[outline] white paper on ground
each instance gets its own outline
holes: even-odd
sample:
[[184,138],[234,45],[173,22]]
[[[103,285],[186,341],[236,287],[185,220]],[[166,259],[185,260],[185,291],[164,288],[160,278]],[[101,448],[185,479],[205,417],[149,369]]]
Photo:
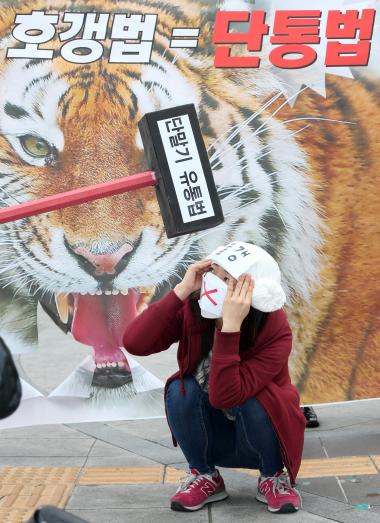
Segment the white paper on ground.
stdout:
[[47,424],[60,424],[126,420],[160,418],[165,417],[165,412],[163,388],[140,393],[121,403],[100,405],[87,398],[39,397],[29,399],[21,402],[20,406],[15,413],[0,422],[0,430],[4,429]]
[[[90,398],[94,390],[92,383],[93,376],[95,369],[95,365],[91,356],[88,356],[77,369],[76,369],[57,387],[49,394],[49,397],[77,397]],[[136,393],[162,388],[165,384],[136,361],[127,353],[126,354],[131,371],[133,380],[133,391],[131,390],[132,396]],[[115,394],[108,394],[109,390],[108,388],[101,397],[111,396],[116,399],[118,396],[117,389],[113,389]],[[126,394],[125,386],[122,393]]]

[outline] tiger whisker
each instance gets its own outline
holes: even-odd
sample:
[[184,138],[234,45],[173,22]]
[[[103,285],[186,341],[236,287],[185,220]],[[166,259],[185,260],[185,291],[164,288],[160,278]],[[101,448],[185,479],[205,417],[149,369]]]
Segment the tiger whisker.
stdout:
[[[227,196],[224,198],[220,200],[224,202],[228,200],[241,195],[245,193],[250,191],[250,190],[255,188],[255,184],[254,182],[250,182],[250,183],[244,185],[232,192]],[[279,171],[275,171],[271,173],[266,173],[269,175],[267,176],[272,175],[277,173]]]
[[17,202],[16,203],[20,204],[21,202],[18,200],[13,196],[8,193],[7,192],[3,187],[0,187],[0,190],[6,195],[8,199],[12,199]]
[[[251,136],[239,142],[239,148],[240,148],[244,145],[246,145],[253,136],[256,136],[268,130],[268,128],[263,128],[259,133],[255,133]],[[303,127],[302,129],[292,132],[289,136],[293,136],[304,130],[310,126],[310,124],[308,125]],[[233,167],[237,167],[241,166],[241,162],[242,162],[247,158],[253,156],[251,155],[247,156],[245,156]],[[289,122],[297,120],[302,120],[303,118],[296,119],[282,122],[276,122],[276,124],[281,125],[282,125]],[[316,117],[314,118],[312,117],[308,118],[305,118],[304,117],[305,120],[312,119],[319,119]],[[336,120],[336,121],[340,123],[348,123],[350,122],[345,122]],[[261,148],[264,149],[270,146],[268,145]],[[260,156],[256,159],[258,159],[262,158],[262,156]],[[331,120],[331,121],[335,121],[335,120]]]
[[[274,122],[274,125],[282,125],[296,121],[309,121],[307,120],[323,121],[337,123],[341,124],[356,125],[356,122],[346,121],[342,120],[334,119],[319,117],[296,117],[298,118],[294,118],[287,120],[279,122]],[[269,129],[265,128],[258,133],[256,134],[259,134],[268,130]]]
[[288,224],[286,224],[281,214],[278,209],[278,208],[274,202],[272,202],[272,205],[273,207],[276,211],[278,215],[286,230],[289,231],[291,227],[288,226]]
[[[226,145],[229,145],[233,138],[242,130],[253,120],[258,116],[272,104],[275,102],[282,93],[278,93],[274,97],[264,104],[261,108],[256,111],[241,124],[237,128],[234,132],[229,135],[226,141],[221,144],[220,149],[213,154],[210,159],[211,166],[214,168],[220,163],[220,158],[231,150],[228,149],[222,150]],[[236,150],[243,144],[241,139],[237,144],[231,145],[231,148]],[[217,164],[213,165],[214,160],[219,160]]]
[[14,278],[13,276],[3,276],[0,278],[0,282],[5,282],[5,281],[9,282],[4,285],[2,283],[1,287],[2,289],[7,287],[9,285],[16,284],[14,285],[20,284],[18,283],[22,281],[24,282],[28,277],[24,275],[23,275],[18,278]]
[[237,213],[241,210],[250,205],[251,205],[256,202],[259,201],[260,198],[255,198],[250,201],[245,203],[238,206],[234,209],[225,213],[225,216],[230,216]]
[[[248,163],[248,159],[250,159],[253,155],[254,157],[255,151],[254,153],[247,155],[244,156],[238,163],[234,165],[234,168],[244,167],[249,164]],[[310,124],[309,124],[295,131],[294,131],[287,136],[292,137],[310,127]],[[255,160],[259,160],[263,158],[265,156],[271,153],[274,149],[273,148],[271,149],[265,153],[255,158]],[[266,149],[272,145],[267,145],[262,147],[262,151]],[[274,173],[270,173],[270,174],[274,174],[277,172],[272,172]],[[242,162],[246,162],[245,164]]]
[[[255,130],[252,134],[247,140],[252,139],[250,138],[257,135],[257,134],[267,122],[271,120],[293,97],[297,96],[308,87],[304,86],[306,87],[302,88],[279,106],[260,126],[257,130]],[[268,102],[263,105],[259,110],[254,113],[254,117],[256,117],[267,108],[268,105],[270,105],[276,101],[272,99]],[[244,144],[244,140],[240,140],[236,145],[230,146],[234,149],[238,149]],[[223,151],[216,157],[218,158],[230,151]],[[275,99],[284,94],[280,92],[276,95]],[[236,130],[234,135],[228,138],[231,140],[236,134]],[[253,115],[249,118],[253,119]],[[217,166],[211,166],[214,168]],[[211,156],[210,163],[212,159]]]
[[320,117],[297,117],[299,118],[295,118],[287,120],[281,123],[289,123],[294,121],[311,120],[324,121],[352,125],[356,125],[356,122],[335,119]]
[[[226,141],[222,143],[221,147],[228,144],[234,137],[256,117],[264,110],[273,103],[280,97],[282,93],[277,93],[257,111],[253,113],[245,120],[240,124],[236,124],[232,127],[226,131],[219,137],[208,147],[207,151],[216,145],[215,144],[229,132],[233,129],[237,127],[236,131],[235,131],[228,137]],[[214,155],[210,158],[210,162],[211,162]]]
[[13,269],[21,266],[22,265],[21,261],[18,261],[10,265],[8,265],[4,268],[0,270],[0,274],[1,274],[11,269]]
[[296,97],[305,90],[307,89],[307,86],[305,86],[292,95],[291,97],[286,99],[266,120],[267,121],[263,122],[258,129],[254,131],[254,135],[258,135],[257,134],[262,128],[262,127],[268,123],[268,121],[272,120],[275,115],[286,105],[287,105],[289,101]]
[[[24,294],[25,292],[25,287],[27,287],[27,282],[23,285],[18,285],[15,291],[14,292],[13,296],[16,297],[23,292]],[[30,295],[31,293],[29,289],[27,289],[27,293]],[[32,282],[33,283],[29,283],[29,288],[34,283]],[[28,316],[31,318],[33,318],[33,315]]]
[[[302,128],[290,134],[289,136],[294,136],[305,130],[309,127],[310,127],[310,123]],[[266,156],[274,151],[273,147],[272,149],[270,149],[263,154],[257,157],[256,160],[259,160]],[[263,149],[265,149],[270,146],[268,145],[266,146],[264,146]],[[247,159],[249,157],[248,155]]]

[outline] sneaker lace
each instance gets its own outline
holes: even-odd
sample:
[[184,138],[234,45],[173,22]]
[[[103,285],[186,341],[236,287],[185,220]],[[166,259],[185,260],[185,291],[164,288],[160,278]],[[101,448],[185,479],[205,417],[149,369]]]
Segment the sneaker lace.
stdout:
[[179,492],[190,492],[192,488],[200,482],[203,478],[205,476],[209,477],[209,475],[197,475],[190,472],[188,472],[184,477],[180,478],[180,484],[177,490],[177,494]]
[[177,490],[177,492],[181,492],[190,491],[189,487],[194,484],[197,480],[198,479],[199,481],[200,476],[197,475],[190,472],[180,479],[180,484]]
[[287,494],[292,492],[292,491],[296,492],[299,498],[302,509],[302,499],[300,494],[298,490],[291,486],[289,478],[286,472],[283,472],[277,476],[273,477],[272,491],[275,496],[276,491],[281,494]]

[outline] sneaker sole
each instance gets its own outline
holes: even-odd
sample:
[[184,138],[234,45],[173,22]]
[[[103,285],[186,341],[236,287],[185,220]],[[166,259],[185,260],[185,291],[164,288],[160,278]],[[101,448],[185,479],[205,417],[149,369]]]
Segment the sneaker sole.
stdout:
[[269,506],[265,496],[261,495],[262,494],[257,494],[256,497],[257,500],[267,505],[268,511],[277,513],[291,513],[295,512],[299,510],[299,507],[294,505],[291,503],[286,503],[279,508],[274,508]]
[[201,504],[192,507],[188,506],[181,505],[180,503],[176,501],[171,503],[171,509],[175,511],[191,512],[194,511],[199,510],[204,507],[208,503],[221,501],[225,499],[229,496],[227,492],[225,491],[216,494],[208,498]]

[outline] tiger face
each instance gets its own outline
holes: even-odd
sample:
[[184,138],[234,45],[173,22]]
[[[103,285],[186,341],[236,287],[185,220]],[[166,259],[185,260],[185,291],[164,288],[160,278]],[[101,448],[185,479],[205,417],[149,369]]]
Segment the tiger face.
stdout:
[[[200,43],[199,50],[174,52],[169,47],[168,26],[175,26],[175,13],[186,27],[202,27],[203,38],[210,38],[212,15],[202,4],[177,5],[178,14],[168,2],[160,8],[156,37],[150,64],[109,64],[106,58],[90,64],[71,64],[57,57],[52,60],[2,60],[2,81],[0,101],[0,165],[3,187],[0,205],[5,206],[141,172],[147,168],[137,123],[145,113],[187,103],[195,103],[226,221],[214,229],[171,239],[166,237],[154,189],[147,188],[2,225],[0,235],[3,255],[0,259],[1,284],[19,297],[32,311],[38,301],[54,303],[61,321],[77,340],[93,347],[95,371],[92,385],[99,388],[133,387],[127,356],[120,348],[123,333],[134,316],[149,303],[162,295],[178,281],[188,264],[203,257],[219,245],[235,240],[253,242],[268,250],[278,261],[283,273],[283,283],[290,302],[295,296],[307,301],[319,276],[319,248],[322,241],[319,217],[307,177],[307,157],[297,142],[294,131],[283,124],[277,110],[281,92],[275,78],[265,69],[249,74],[233,70],[229,73],[213,68],[213,53]],[[118,2],[117,12],[156,12],[158,8],[133,2]],[[3,321],[1,327],[6,336],[21,334]],[[74,4],[56,2],[53,11],[70,10]],[[35,1],[26,11],[39,8]],[[21,3],[16,13],[27,9]],[[18,344],[30,343],[30,336]],[[9,25],[5,40],[9,44]],[[110,4],[108,11],[117,10]]]

